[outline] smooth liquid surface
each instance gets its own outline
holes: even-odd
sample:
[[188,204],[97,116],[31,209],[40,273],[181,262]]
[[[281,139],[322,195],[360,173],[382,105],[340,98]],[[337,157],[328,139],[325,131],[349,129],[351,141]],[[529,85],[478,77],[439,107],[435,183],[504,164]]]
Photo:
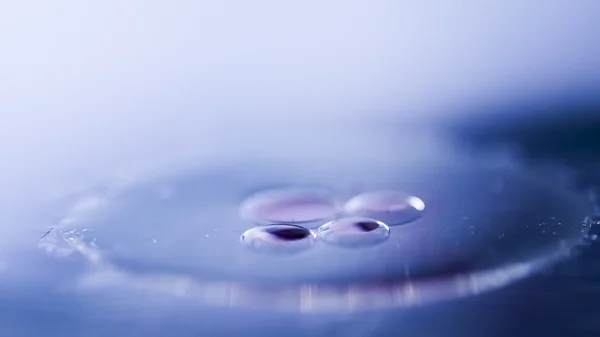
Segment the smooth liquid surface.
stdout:
[[421,217],[425,209],[425,204],[422,200],[415,196],[398,191],[382,190],[384,191],[371,191],[360,194],[347,201],[344,205],[345,214],[368,217],[380,220],[391,226],[409,223]]
[[[163,295],[173,294],[174,288],[162,286],[162,280],[178,283],[192,282],[186,292],[201,302],[244,307],[263,306],[298,310],[300,304],[310,300],[311,305],[301,310],[318,311],[349,310],[347,296],[360,299],[352,305],[353,310],[387,307],[400,307],[472,295],[502,287],[529,276],[547,264],[569,255],[572,248],[578,245],[587,229],[587,207],[578,197],[519,171],[488,169],[472,164],[444,167],[436,164],[415,166],[393,166],[377,172],[360,170],[348,175],[361,182],[361,191],[410,190],[427,203],[427,211],[418,221],[390,228],[389,236],[378,235],[376,240],[343,241],[379,232],[372,226],[343,225],[332,231],[322,231],[325,239],[309,245],[310,235],[303,239],[307,229],[294,228],[293,232],[264,231],[253,221],[240,215],[239,209],[251,191],[269,190],[274,178],[293,186],[329,185],[331,194],[355,197],[347,180],[340,180],[338,170],[317,171],[297,166],[246,166],[244,171],[221,170],[192,172],[131,186],[111,195],[87,195],[74,206],[59,223],[53,250],[47,242],[44,250],[57,258],[80,256],[92,266],[92,272],[84,277],[86,286],[95,285],[97,275],[109,272],[118,276],[110,278],[104,285],[120,289],[137,284]],[[257,254],[240,242],[240,235],[245,232],[261,244],[259,250],[267,254]],[[381,284],[381,280],[390,280],[389,284],[372,289],[372,284]],[[168,199],[160,192],[166,187],[172,192]],[[246,294],[242,297],[231,298],[231,292]],[[255,285],[269,284],[268,291]],[[210,188],[218,180],[219,188]],[[321,226],[329,221],[315,221]],[[319,291],[306,291],[318,286]],[[298,172],[305,172],[299,181]],[[345,223],[340,219],[333,224]]]
[[337,207],[329,195],[327,191],[307,188],[291,187],[292,188],[269,189],[258,192],[250,196],[242,202],[240,209],[240,213],[244,218],[261,223],[305,223],[317,221],[334,217],[339,211]]
[[258,226],[248,230],[242,234],[241,241],[247,247],[259,253],[268,253],[278,255],[287,255],[299,253],[308,249],[314,244],[315,234],[310,230],[300,226],[279,224]]
[[391,231],[387,225],[379,221],[367,218],[355,218],[343,218],[329,222],[321,226],[318,230],[318,235],[321,240],[329,244],[349,248],[357,248],[374,246],[388,240]]

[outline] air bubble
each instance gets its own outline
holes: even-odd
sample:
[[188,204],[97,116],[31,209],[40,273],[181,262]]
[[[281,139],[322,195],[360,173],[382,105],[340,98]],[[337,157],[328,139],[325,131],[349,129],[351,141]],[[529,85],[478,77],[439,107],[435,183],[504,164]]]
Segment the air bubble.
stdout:
[[305,223],[334,218],[338,212],[338,208],[332,200],[326,191],[320,190],[292,188],[261,191],[251,196],[242,203],[240,210],[242,217],[261,223]]
[[318,230],[318,237],[325,242],[336,245],[349,248],[355,248],[373,246],[382,243],[388,239],[390,232],[389,227],[382,222],[368,218],[356,217],[352,217],[331,221],[321,226]]
[[374,191],[360,194],[352,198],[344,204],[344,209],[347,214],[377,219],[391,226],[403,224],[413,221],[421,217],[425,207],[424,202],[417,197],[398,191]]
[[289,255],[299,253],[311,248],[314,243],[316,236],[311,230],[300,226],[285,224],[268,225],[258,226],[244,232],[241,238],[242,244],[251,249],[259,253],[278,254]]

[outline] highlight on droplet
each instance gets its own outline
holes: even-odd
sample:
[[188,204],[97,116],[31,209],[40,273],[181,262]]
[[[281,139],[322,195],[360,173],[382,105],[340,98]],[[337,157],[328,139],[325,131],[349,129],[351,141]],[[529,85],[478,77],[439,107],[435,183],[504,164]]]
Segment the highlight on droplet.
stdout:
[[284,188],[278,189],[263,190],[250,196],[241,203],[240,210],[241,217],[263,224],[272,223],[286,223],[299,224],[330,219],[334,217],[339,213],[339,209],[327,191],[318,189],[302,188]]
[[357,248],[373,246],[384,242],[389,238],[390,230],[386,224],[380,221],[368,218],[360,217],[350,217],[331,221],[321,226],[318,230],[318,236],[323,242],[347,248]]
[[398,191],[382,190],[384,191],[373,191],[367,192],[354,196],[344,204],[344,212],[348,215],[366,217],[379,220],[390,226],[405,224],[416,220],[422,216],[425,209],[425,203],[418,197]]
[[309,249],[314,243],[317,235],[309,229],[300,226],[288,224],[272,224],[253,227],[242,234],[241,239],[242,244],[248,248],[258,253],[277,254],[289,255],[299,253]]

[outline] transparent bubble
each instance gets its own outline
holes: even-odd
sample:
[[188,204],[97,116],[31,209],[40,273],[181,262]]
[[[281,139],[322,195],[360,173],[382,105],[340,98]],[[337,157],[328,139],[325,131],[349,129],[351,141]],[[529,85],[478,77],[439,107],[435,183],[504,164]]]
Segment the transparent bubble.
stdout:
[[372,218],[382,221],[391,226],[403,224],[413,221],[421,217],[425,208],[424,202],[417,197],[398,191],[393,191],[375,191],[362,193],[352,198],[345,203],[344,209],[347,214]]
[[299,253],[308,249],[313,245],[315,238],[315,234],[310,230],[301,226],[281,224],[274,224],[255,227],[245,232],[241,237],[242,244],[251,249],[259,253],[282,254],[286,255]]
[[240,212],[243,217],[261,223],[306,223],[333,218],[338,212],[338,208],[327,191],[315,189],[303,188],[285,188],[279,189],[265,190],[252,195],[243,202],[240,208]]
[[348,248],[356,248],[372,246],[382,243],[388,239],[390,231],[387,225],[379,221],[367,218],[353,217],[349,218],[345,218],[332,221],[325,224],[318,229],[318,237],[325,242],[336,245]]

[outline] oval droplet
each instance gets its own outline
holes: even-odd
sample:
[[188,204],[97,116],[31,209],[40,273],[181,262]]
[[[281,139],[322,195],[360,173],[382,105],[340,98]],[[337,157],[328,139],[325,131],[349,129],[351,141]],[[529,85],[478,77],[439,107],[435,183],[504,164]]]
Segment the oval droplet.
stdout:
[[295,188],[287,188],[262,191],[251,196],[244,201],[240,208],[240,214],[245,218],[261,223],[306,223],[333,218],[339,212],[338,208],[332,200],[326,191],[318,190]]
[[413,221],[421,217],[425,207],[424,202],[417,197],[398,191],[374,191],[360,194],[347,201],[344,206],[344,210],[347,214],[352,215],[373,218],[381,221],[391,226],[396,225],[405,224]]
[[382,243],[388,239],[390,232],[389,227],[382,222],[369,218],[353,217],[335,220],[327,223],[321,226],[318,230],[318,234],[319,238],[328,243],[348,248],[358,248],[372,246]]
[[312,246],[315,240],[316,236],[311,230],[300,226],[285,224],[268,225],[258,226],[248,230],[242,234],[241,239],[242,244],[251,249],[259,253],[263,253],[289,255],[299,253],[308,249]]

